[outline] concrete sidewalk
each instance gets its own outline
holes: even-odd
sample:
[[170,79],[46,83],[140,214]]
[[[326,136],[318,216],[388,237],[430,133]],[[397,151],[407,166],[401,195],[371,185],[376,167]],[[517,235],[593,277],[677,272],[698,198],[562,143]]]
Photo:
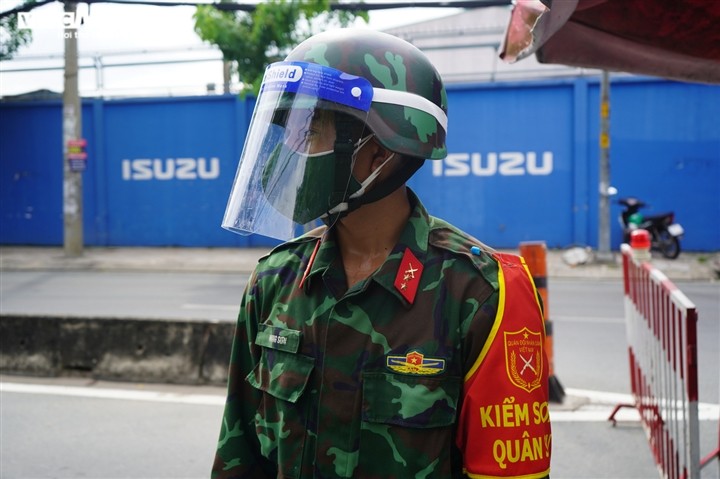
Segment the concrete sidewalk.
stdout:
[[[190,272],[251,272],[259,258],[268,253],[269,248],[202,248],[146,247],[87,247],[80,257],[67,257],[62,247],[20,246],[0,246],[0,271],[59,271],[63,270],[98,271],[143,271]],[[573,265],[577,260],[578,250],[551,250],[547,251],[548,278],[622,279],[621,255],[615,251],[611,262],[594,261],[593,252],[583,251],[580,255],[587,254],[587,262]],[[667,260],[653,252],[653,264],[662,271],[672,280],[678,281],[689,280],[710,281],[720,279],[720,253],[683,253],[675,260]],[[517,250],[504,250],[515,254]]]

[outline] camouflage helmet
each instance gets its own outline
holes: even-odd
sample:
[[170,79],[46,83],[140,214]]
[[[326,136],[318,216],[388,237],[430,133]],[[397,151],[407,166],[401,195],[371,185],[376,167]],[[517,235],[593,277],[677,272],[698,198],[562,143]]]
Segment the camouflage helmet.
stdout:
[[[412,44],[394,36],[369,29],[338,29],[317,34],[298,45],[287,57],[286,61],[304,61],[331,67],[349,74],[359,76],[368,80],[376,90],[366,123],[382,145],[389,150],[404,155],[426,159],[443,159],[446,155],[447,95],[440,75],[424,54]],[[412,107],[406,102],[394,103],[392,95],[384,95],[393,91],[415,94],[410,97],[422,104],[422,109]],[[433,110],[435,114],[430,114],[427,110]]]

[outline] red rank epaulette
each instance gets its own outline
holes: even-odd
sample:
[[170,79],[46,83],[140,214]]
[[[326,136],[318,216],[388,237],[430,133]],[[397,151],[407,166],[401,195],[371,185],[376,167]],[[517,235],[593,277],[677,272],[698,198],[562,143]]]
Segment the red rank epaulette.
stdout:
[[423,270],[423,266],[417,258],[413,254],[409,248],[406,248],[402,258],[400,264],[394,284],[395,287],[400,293],[409,303],[413,303],[419,286],[421,274]]

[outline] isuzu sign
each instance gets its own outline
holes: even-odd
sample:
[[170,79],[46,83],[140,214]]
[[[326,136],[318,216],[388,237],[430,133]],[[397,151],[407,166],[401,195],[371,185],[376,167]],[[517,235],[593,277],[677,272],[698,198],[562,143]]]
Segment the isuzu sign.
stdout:
[[546,151],[539,155],[535,152],[512,152],[488,153],[484,156],[479,153],[451,153],[443,160],[432,161],[433,176],[459,177],[472,175],[477,176],[520,176],[524,175],[539,176],[547,176],[553,172],[553,152]]
[[127,181],[138,180],[210,180],[217,179],[220,174],[220,161],[216,156],[208,159],[200,157],[201,158],[187,158],[149,159],[145,158],[131,159],[123,159],[121,164],[122,170],[122,179]]

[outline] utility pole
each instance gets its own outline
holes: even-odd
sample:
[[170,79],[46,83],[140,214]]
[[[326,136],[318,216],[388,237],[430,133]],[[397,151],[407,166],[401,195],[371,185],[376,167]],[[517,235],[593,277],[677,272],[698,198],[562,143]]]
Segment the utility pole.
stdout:
[[82,130],[81,107],[78,84],[78,51],[77,38],[78,32],[77,25],[74,20],[77,14],[77,2],[64,2],[65,17],[73,19],[72,25],[65,23],[63,32],[64,36],[65,58],[63,103],[63,201],[64,251],[66,256],[71,257],[81,256],[83,252],[83,197],[82,168],[73,168],[73,143],[81,139]]
[[600,136],[599,185],[599,227],[598,250],[597,258],[601,261],[612,261],[612,255],[610,249],[610,128],[609,74],[607,70],[603,70],[600,94]]
[[232,65],[231,61],[223,59],[223,94],[230,94],[231,73]]

